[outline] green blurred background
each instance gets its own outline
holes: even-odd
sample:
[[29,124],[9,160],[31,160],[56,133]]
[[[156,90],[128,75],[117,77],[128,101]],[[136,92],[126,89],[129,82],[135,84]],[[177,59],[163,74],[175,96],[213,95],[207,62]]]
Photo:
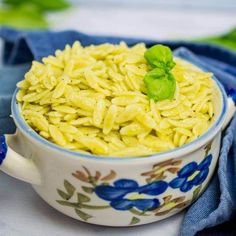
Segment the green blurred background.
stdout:
[[63,10],[67,9],[71,5],[65,0],[4,0],[1,1],[0,18],[0,24],[6,26],[24,29],[48,28],[49,24],[46,18],[46,14],[49,12]]
[[[78,1],[68,0],[0,0],[0,25],[22,29],[30,29],[30,30],[54,28],[61,29],[57,27],[54,27],[52,19],[59,13],[64,13],[58,16],[65,19],[68,18],[74,8],[79,12],[79,8],[85,6],[86,9],[96,8],[102,8],[109,12],[109,7],[113,9],[119,8],[119,12],[126,11],[132,11],[136,8],[139,8],[137,16],[144,17],[147,21],[148,11],[146,11],[145,17],[139,9],[143,7],[146,8],[150,7],[154,9],[160,10],[161,7],[165,10],[170,8],[181,11],[185,14],[184,9],[194,10],[196,7],[200,11],[211,11],[213,10],[221,14],[220,10],[229,11],[230,13],[235,12],[235,19],[236,17],[236,2],[231,0],[220,1],[214,0],[216,1],[207,0],[191,1],[196,3],[190,3],[190,1],[166,0],[167,1],[155,0],[148,0],[144,1],[138,0],[125,1],[119,0],[85,0]],[[215,35],[210,35],[212,34],[196,37],[190,37],[187,39],[184,36],[183,39],[188,40],[199,42],[204,42],[212,44],[216,44],[231,50],[236,51],[236,28],[233,27],[225,32],[218,33]],[[86,18],[90,18],[89,14],[93,14],[91,18],[95,17],[93,13],[87,10]],[[165,20],[155,24],[161,24],[165,26],[166,17]],[[84,20],[83,24],[87,24],[90,21],[87,22]],[[66,27],[70,28],[70,23]],[[178,40],[182,38],[178,36]],[[74,19],[76,15],[74,12]]]

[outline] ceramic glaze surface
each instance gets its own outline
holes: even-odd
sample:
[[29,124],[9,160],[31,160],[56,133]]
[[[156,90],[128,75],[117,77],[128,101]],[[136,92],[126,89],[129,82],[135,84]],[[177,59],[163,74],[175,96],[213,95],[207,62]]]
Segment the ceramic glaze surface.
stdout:
[[226,94],[219,84],[219,94],[216,101],[216,120],[210,129],[203,135],[195,141],[182,147],[163,153],[147,157],[123,158],[116,158],[87,155],[77,152],[66,150],[44,140],[25,123],[20,114],[14,96],[13,101],[12,112],[17,128],[17,134],[8,136],[1,136],[0,162],[0,169],[10,175],[32,184],[36,192],[50,205],[61,212],[69,216],[82,221],[94,224],[112,226],[128,226],[139,225],[161,220],[177,213],[195,201],[204,190],[208,184],[214,171],[219,155],[222,130],[234,113],[235,109],[233,102],[227,102]]
[[23,155],[32,159],[36,166],[40,171],[41,184],[33,186],[37,193],[47,202],[52,206],[65,214],[70,216],[76,219],[95,224],[115,226],[124,226],[145,224],[166,218],[180,211],[195,201],[207,185],[213,173],[219,155],[220,141],[220,133],[212,139],[209,143],[189,154],[176,158],[170,158],[164,161],[150,158],[149,161],[143,162],[136,161],[122,162],[118,160],[106,160],[90,159],[82,157],[74,157],[58,152],[52,152],[49,148],[42,149],[39,143],[29,139],[18,130],[16,137],[7,139],[10,146],[14,145],[18,146],[18,150],[22,150]]
[[[74,218],[91,223],[104,225],[123,226],[143,224],[160,220],[176,213],[183,209],[197,199],[208,183],[215,167],[219,154],[220,134],[214,140],[195,152],[180,159],[171,159],[160,162],[151,162],[143,166],[126,164],[125,166],[116,161],[111,165],[105,162],[101,164],[96,161],[81,160],[81,163],[68,163],[65,169],[72,171],[66,173],[62,170],[58,171],[59,162],[52,167],[50,176],[46,177],[44,186],[34,186],[35,190],[51,205],[57,209]],[[45,183],[47,178],[52,178],[49,182]],[[52,187],[51,182],[57,183]],[[43,157],[41,160],[43,165]]]
[[[96,222],[96,216],[92,213],[96,210],[96,214],[102,211],[104,215],[107,215],[106,222],[120,227],[120,222],[110,222],[110,218],[110,214],[105,214],[108,210],[113,212],[119,219],[122,215],[126,214],[126,225],[142,224],[144,222],[157,220],[179,211],[187,206],[196,199],[209,180],[208,175],[212,170],[216,162],[219,149],[213,150],[211,142],[200,151],[204,150],[203,157],[198,157],[199,162],[194,161],[186,163],[179,159],[170,159],[166,161],[154,164],[151,169],[139,174],[139,181],[129,178],[124,178],[124,174],[122,170],[115,170],[115,167],[103,175],[100,170],[90,171],[85,165],[71,174],[74,178],[65,179],[62,187],[57,189],[58,197],[57,203],[62,206],[68,208],[72,208],[77,218],[89,222]],[[121,224],[125,226],[125,220],[123,219]],[[213,143],[219,142],[219,138]],[[133,174],[132,170],[128,171]],[[178,191],[173,191],[174,188]],[[190,157],[184,157],[187,159]]]

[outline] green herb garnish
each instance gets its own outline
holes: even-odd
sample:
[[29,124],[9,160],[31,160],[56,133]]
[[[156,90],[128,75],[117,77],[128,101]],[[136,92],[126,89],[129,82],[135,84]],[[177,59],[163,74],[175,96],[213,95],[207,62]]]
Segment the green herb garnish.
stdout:
[[147,94],[149,98],[155,101],[159,101],[167,99],[171,99],[174,97],[176,86],[176,82],[171,70],[175,65],[175,62],[173,61],[173,57],[171,49],[169,47],[161,45],[155,45],[146,51],[144,55],[145,58],[151,67],[153,69],[147,73],[144,78],[144,82],[147,90]]

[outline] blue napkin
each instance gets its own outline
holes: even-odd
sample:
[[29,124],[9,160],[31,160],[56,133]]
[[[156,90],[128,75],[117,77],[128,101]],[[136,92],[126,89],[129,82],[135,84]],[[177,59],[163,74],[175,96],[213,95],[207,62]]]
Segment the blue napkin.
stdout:
[[16,87],[16,83],[23,78],[26,71],[30,68],[30,64],[21,64],[23,65],[13,66],[0,66],[0,134],[13,133],[14,133],[15,129],[15,126],[13,120],[10,116],[11,102],[12,93],[13,93]]
[[[151,40],[135,39],[116,37],[94,36],[87,35],[79,32],[71,31],[56,32],[44,31],[25,32],[4,28],[0,30],[0,36],[4,41],[3,60],[4,64],[9,66],[0,68],[0,81],[7,88],[0,88],[0,127],[7,127],[0,129],[0,131],[11,132],[14,128],[11,122],[6,120],[9,115],[9,101],[16,81],[23,79],[23,74],[29,68],[29,64],[33,59],[40,60],[46,55],[53,54],[56,49],[63,49],[66,44],[72,44],[75,40],[79,40],[83,45],[98,44],[106,42],[117,43],[124,40],[129,46],[139,42],[144,42],[148,46],[158,43],[166,44],[175,50],[175,54],[196,64],[209,71],[213,72],[223,85],[228,93],[236,100],[236,54],[216,46],[210,46],[206,44],[200,44],[185,42],[175,42],[165,41],[159,42]],[[235,168],[236,164],[236,137],[234,134],[236,131],[236,115],[224,133],[218,168],[208,188],[202,195],[188,210],[183,221],[180,234],[183,236],[204,235],[236,235],[236,228],[231,224],[236,218],[236,172]],[[2,78],[1,74],[5,74]]]
[[[236,209],[236,171],[235,167],[236,161],[236,138],[234,134],[236,131],[236,116],[235,116],[223,136],[222,146],[219,161],[217,174],[215,174],[209,186],[202,196],[190,207],[185,216],[181,230],[181,235],[193,235],[205,228],[213,227],[231,219],[233,219]],[[234,88],[236,88],[236,78],[222,70],[222,66],[227,67],[225,64],[217,63],[209,63],[208,58],[205,62],[204,58],[199,58],[189,51],[183,48],[180,48],[174,53],[178,56],[191,62],[209,71],[213,72],[216,77],[217,77],[231,96],[235,99],[235,95]],[[208,234],[204,230],[204,235],[227,235],[224,228],[222,226],[222,232],[220,232],[219,228],[214,229],[208,230]],[[236,228],[231,231],[232,236],[236,234]]]

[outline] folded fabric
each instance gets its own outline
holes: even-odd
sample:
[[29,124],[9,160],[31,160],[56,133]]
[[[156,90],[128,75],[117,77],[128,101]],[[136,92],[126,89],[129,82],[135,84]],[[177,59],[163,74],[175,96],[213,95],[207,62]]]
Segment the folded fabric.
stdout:
[[[0,30],[0,36],[4,41],[4,51],[3,60],[5,64],[12,65],[17,65],[21,63],[28,63],[35,59],[40,61],[43,57],[54,53],[55,50],[64,48],[66,44],[72,44],[75,40],[79,40],[83,45],[98,44],[107,42],[114,43],[125,41],[129,46],[139,42],[143,42],[149,46],[158,43],[163,43],[169,45],[173,50],[183,46],[189,49],[181,48],[175,51],[176,55],[192,62],[206,70],[213,72],[224,86],[228,94],[231,94],[235,100],[236,82],[235,78],[236,74],[236,54],[221,48],[204,44],[200,44],[181,42],[158,42],[150,40],[134,39],[115,37],[91,36],[74,31],[54,32],[45,31],[23,32],[4,28]],[[187,212],[181,228],[181,235],[186,236],[191,236],[198,233],[202,235],[211,235],[217,230],[218,235],[226,235],[220,230],[226,230],[222,223],[232,219],[236,211],[235,183],[236,177],[235,167],[236,153],[236,137],[233,135],[236,131],[236,116],[233,120],[224,134],[218,168],[208,188],[196,202],[189,208]],[[5,108],[1,114],[3,116],[7,116],[9,103],[12,92],[10,89],[7,94],[0,91],[0,98],[3,102],[0,105]],[[9,75],[9,71],[6,75],[5,81],[14,87],[16,82],[22,78],[22,74],[13,78]],[[0,118],[0,126],[4,125]],[[231,146],[234,141],[234,147]]]
[[24,78],[24,76],[25,72],[29,69],[30,65],[31,64],[21,64],[23,65],[11,66],[4,66],[0,67],[0,134],[7,133],[13,133],[15,129],[14,123],[11,117],[10,118],[11,110],[11,98],[14,91],[16,87],[16,83]]
[[[6,117],[0,118],[0,134],[10,134],[14,133],[16,129],[13,119],[9,116],[10,117]],[[0,107],[1,109],[1,105]]]
[[[236,133],[236,115],[224,135],[219,161],[218,171],[218,175],[215,175],[211,183],[203,195],[199,198],[197,202],[193,204],[186,214],[181,231],[181,235],[195,235],[199,231],[207,227],[211,227],[222,223],[230,219],[234,215],[236,208],[236,187],[234,181],[236,177],[236,171],[235,167],[236,161],[236,145],[230,150],[231,145],[236,142],[235,131]],[[211,63],[206,63],[184,48],[180,48],[175,54],[180,57],[189,61],[201,67],[206,70],[213,72],[216,77],[220,80],[227,90],[232,91],[236,86],[236,78],[228,74]],[[226,235],[223,231],[221,235]]]
[[0,109],[0,118],[5,116],[10,113],[10,104],[8,103],[6,104],[5,102],[10,102],[9,98],[10,98],[16,87],[16,83],[24,78],[25,71],[26,71],[30,68],[30,64],[21,64],[23,65],[11,66],[0,66],[0,105],[2,108],[4,104],[5,106],[5,108],[4,109]]
[[[94,44],[99,44],[108,42],[113,43],[119,43],[120,41],[124,41],[130,45],[135,44],[139,42],[144,42],[148,47],[158,42],[153,40],[128,38],[122,37],[100,36],[95,36],[84,34],[80,32],[74,31],[63,31],[59,32],[45,31],[33,31],[29,32],[25,31],[18,31],[8,28],[0,28],[0,37],[2,37],[4,41],[4,52],[3,56],[5,64],[20,64],[31,61],[34,59],[39,60],[43,57],[54,53],[56,49],[63,49],[66,44],[72,44],[75,40],[79,40],[83,46]],[[159,41],[158,43],[162,43],[167,45],[173,49],[181,47],[185,47],[198,55],[208,58],[216,60],[216,63],[220,62],[224,62],[227,67],[230,66],[229,68],[236,67],[236,61],[235,59],[236,53],[220,47],[214,45],[210,45],[202,43],[194,43],[182,41]]]

